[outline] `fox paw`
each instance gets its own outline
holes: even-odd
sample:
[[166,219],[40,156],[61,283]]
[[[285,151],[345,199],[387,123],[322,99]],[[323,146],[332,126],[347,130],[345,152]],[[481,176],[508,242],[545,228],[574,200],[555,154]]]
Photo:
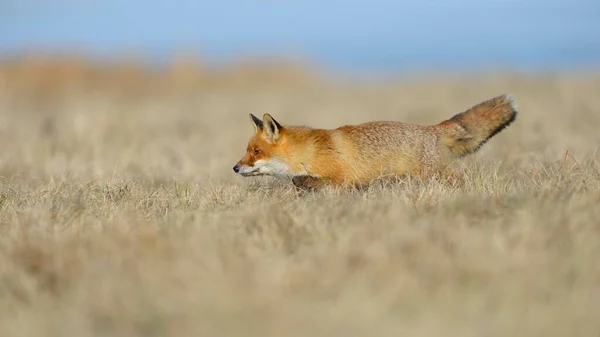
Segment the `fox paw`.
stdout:
[[298,175],[300,176],[295,176],[292,178],[292,182],[297,189],[304,191],[310,191],[314,190],[320,186],[322,185],[322,181],[318,178],[307,175]]

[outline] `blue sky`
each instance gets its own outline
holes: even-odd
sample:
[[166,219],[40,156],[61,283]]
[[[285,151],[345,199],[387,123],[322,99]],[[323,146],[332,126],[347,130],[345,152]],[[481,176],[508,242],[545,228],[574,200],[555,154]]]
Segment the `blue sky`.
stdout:
[[49,49],[67,49],[71,47],[106,54],[130,50],[144,52],[158,57],[167,55],[176,47],[194,48],[209,60],[216,62],[246,55],[267,54],[300,55],[326,66],[351,69],[397,69],[414,67],[507,66],[528,68],[572,66],[600,63],[600,1],[594,0],[503,0],[435,0],[431,1],[351,0],[268,0],[200,1],[107,0],[94,2],[87,0],[0,0],[0,50],[7,51],[31,47],[43,47]]

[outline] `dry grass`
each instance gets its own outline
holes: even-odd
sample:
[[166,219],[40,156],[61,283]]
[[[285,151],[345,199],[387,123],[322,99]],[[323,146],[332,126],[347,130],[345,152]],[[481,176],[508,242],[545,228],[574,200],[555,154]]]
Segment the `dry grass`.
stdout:
[[[40,86],[42,69],[4,66],[0,80],[0,239],[0,332],[5,336],[399,336],[598,336],[600,303],[600,131],[600,75],[494,75],[371,84],[331,82],[309,75],[261,76],[259,69],[242,81],[232,73],[174,83],[162,77],[159,82],[131,81],[136,90],[122,86],[118,71],[112,85],[88,87],[79,76]],[[246,114],[269,112],[282,122],[328,127],[377,119],[392,119],[424,124],[437,122],[480,101],[504,92],[514,93],[521,113],[517,121],[487,144],[480,152],[464,161],[465,184],[457,186],[408,179],[391,184],[374,183],[367,191],[332,191],[296,196],[288,183],[234,176],[231,166],[242,156],[252,128]]]

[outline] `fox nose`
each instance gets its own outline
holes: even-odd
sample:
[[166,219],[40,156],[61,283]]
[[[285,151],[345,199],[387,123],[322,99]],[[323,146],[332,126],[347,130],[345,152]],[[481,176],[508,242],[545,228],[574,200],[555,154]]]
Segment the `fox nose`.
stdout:
[[238,167],[240,166],[236,165],[233,167],[233,169],[235,173],[239,173],[240,168]]

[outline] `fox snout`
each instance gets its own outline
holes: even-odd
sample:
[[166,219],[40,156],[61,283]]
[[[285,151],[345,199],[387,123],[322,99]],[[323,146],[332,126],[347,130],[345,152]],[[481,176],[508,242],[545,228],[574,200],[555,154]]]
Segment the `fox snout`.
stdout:
[[244,163],[240,162],[237,163],[237,164],[233,166],[233,171],[236,173],[246,177],[247,176],[257,175],[261,174],[258,171],[258,167],[248,165]]
[[252,174],[253,172],[253,168],[249,166],[245,165],[235,164],[237,165],[233,166],[233,170],[234,172],[242,175],[242,176],[246,176]]

